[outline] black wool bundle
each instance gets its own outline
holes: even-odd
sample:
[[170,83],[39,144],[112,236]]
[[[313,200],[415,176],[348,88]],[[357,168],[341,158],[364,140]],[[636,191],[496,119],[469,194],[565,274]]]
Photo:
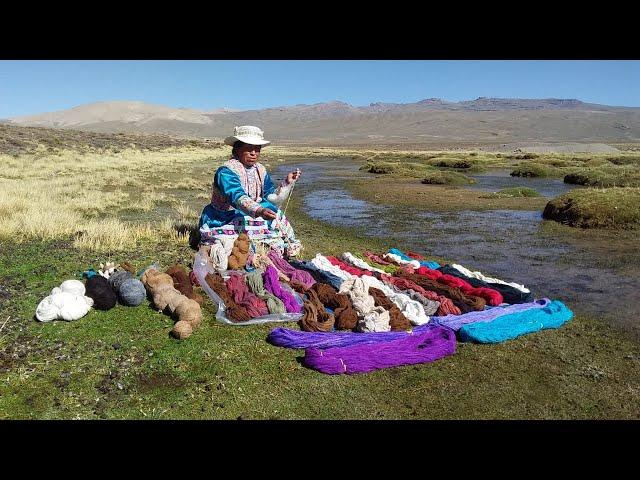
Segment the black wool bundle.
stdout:
[[93,307],[102,310],[108,310],[114,307],[117,302],[117,296],[109,284],[107,279],[99,275],[95,275],[87,279],[85,286],[86,286],[86,291],[85,295],[93,299],[94,303]]

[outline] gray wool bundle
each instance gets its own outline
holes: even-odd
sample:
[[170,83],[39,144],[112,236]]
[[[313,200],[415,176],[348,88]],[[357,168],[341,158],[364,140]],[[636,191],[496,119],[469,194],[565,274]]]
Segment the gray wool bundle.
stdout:
[[127,306],[138,306],[146,299],[146,291],[144,286],[141,281],[136,278],[131,277],[124,280],[120,285],[118,292],[118,296],[121,302],[122,303]]
[[110,285],[116,293],[118,293],[122,284],[125,280],[133,278],[133,275],[129,272],[125,270],[117,270],[109,277],[108,281]]

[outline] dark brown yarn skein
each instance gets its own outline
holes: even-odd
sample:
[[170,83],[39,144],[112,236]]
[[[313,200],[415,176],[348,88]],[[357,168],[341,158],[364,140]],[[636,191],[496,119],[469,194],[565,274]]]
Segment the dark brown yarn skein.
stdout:
[[167,269],[165,272],[173,278],[174,288],[175,288],[188,298],[195,300],[201,306],[203,302],[203,296],[194,293],[189,276],[184,268],[177,264]]
[[227,317],[234,322],[243,322],[251,319],[251,317],[248,313],[245,308],[236,304],[228,290],[223,278],[218,274],[212,275],[208,272],[205,277],[206,282],[216,293],[223,301],[225,305]]
[[389,311],[391,331],[397,331],[402,330],[404,331],[409,330],[413,327],[410,322],[399,309],[396,304],[387,297],[382,290],[374,287],[369,287],[368,293],[374,298],[375,306],[382,306],[384,309]]
[[439,282],[434,281],[422,275],[409,273],[402,270],[396,271],[396,276],[409,279],[425,289],[450,298],[457,307],[464,313],[468,313],[472,311],[480,311],[485,309],[486,302],[483,298],[475,296],[470,296],[466,295],[458,288],[448,286]]
[[356,311],[350,298],[347,294],[338,294],[332,285],[318,282],[311,287],[317,294],[319,301],[330,309],[334,310],[335,322],[335,328],[339,330],[351,330],[355,328],[358,319]]

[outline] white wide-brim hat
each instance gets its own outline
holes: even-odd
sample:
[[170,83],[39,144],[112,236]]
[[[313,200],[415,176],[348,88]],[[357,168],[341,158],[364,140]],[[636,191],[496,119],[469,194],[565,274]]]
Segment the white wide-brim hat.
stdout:
[[260,128],[253,126],[235,126],[233,135],[225,138],[224,143],[231,146],[237,141],[252,145],[259,145],[261,146],[270,144],[272,142],[264,140],[264,132]]

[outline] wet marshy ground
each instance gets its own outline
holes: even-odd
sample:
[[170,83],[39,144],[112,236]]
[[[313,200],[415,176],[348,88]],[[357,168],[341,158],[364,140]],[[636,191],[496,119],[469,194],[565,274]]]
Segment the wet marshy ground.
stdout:
[[[358,170],[360,163],[348,160],[328,159],[296,163],[304,174],[293,195],[303,195],[305,212],[313,218],[335,225],[361,228],[362,235],[391,238],[407,248],[428,255],[443,257],[473,270],[479,270],[488,275],[524,284],[538,297],[548,297],[564,301],[576,312],[595,316],[623,328],[636,338],[640,338],[640,275],[634,266],[640,258],[637,233],[578,230],[541,219],[541,211],[505,210],[435,212],[370,202],[365,198],[354,198],[343,186],[349,180],[373,175]],[[558,179],[537,179],[511,177],[505,169],[473,176],[478,182],[470,188],[489,191],[518,186],[532,187],[545,197],[553,197],[574,188]],[[289,164],[276,166],[272,171],[275,179],[281,179],[292,168]]]

